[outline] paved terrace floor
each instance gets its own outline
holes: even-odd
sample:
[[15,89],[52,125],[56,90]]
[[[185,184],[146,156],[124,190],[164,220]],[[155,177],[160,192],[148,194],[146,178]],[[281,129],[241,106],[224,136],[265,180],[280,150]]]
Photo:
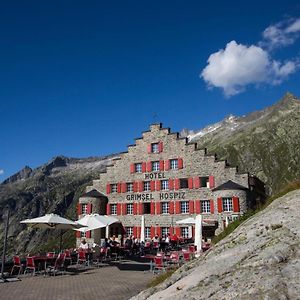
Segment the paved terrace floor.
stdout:
[[137,294],[142,290],[146,288],[148,282],[153,278],[153,274],[148,271],[150,265],[131,261],[123,261],[121,264],[115,263],[97,268],[88,268],[80,267],[77,272],[69,272],[64,275],[48,276],[44,277],[41,275],[36,276],[26,275],[21,275],[21,281],[14,282],[0,283],[0,298],[8,300],[13,299],[20,299],[25,300],[29,299],[64,300],[70,299],[71,300],[100,299],[111,300],[128,299]]

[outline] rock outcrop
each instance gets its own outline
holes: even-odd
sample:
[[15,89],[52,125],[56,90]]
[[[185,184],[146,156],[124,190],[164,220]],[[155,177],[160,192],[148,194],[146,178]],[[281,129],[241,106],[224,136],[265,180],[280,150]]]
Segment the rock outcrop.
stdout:
[[179,299],[275,299],[300,299],[300,190],[295,190],[276,200],[265,209],[246,221],[227,237],[221,241],[209,252],[191,263],[180,268],[167,280],[160,285],[142,292],[132,299],[138,300],[147,299],[170,299],[174,300]]

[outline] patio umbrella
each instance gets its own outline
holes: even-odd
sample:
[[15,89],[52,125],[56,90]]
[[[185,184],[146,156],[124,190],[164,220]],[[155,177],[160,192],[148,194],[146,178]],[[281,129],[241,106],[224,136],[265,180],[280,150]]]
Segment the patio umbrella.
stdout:
[[74,229],[78,231],[84,232],[97,229],[106,227],[114,223],[120,222],[119,221],[119,220],[113,217],[105,215],[93,214],[89,214],[78,220],[75,222],[82,228]]
[[140,238],[141,242],[145,242],[145,222],[144,215],[142,215],[141,220],[141,233]]
[[62,230],[65,230],[77,228],[84,226],[85,225],[80,225],[73,221],[65,218],[61,217],[58,215],[51,213],[53,214],[47,214],[41,217],[39,217],[31,219],[27,219],[20,222],[20,223],[29,225],[29,226],[33,228],[50,229],[59,229],[61,230],[60,243],[60,251],[62,247]]
[[[195,225],[196,223],[196,219],[191,217],[188,217],[188,218],[177,221],[176,220],[176,224],[188,224]],[[202,225],[208,225],[210,224],[202,220]]]
[[196,217],[195,232],[195,243],[194,243],[197,248],[197,255],[199,255],[202,250],[202,217],[201,215],[197,215]]

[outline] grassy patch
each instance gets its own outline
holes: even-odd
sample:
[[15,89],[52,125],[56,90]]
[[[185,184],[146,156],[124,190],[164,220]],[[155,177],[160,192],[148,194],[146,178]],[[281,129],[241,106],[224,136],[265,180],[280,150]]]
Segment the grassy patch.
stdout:
[[226,229],[217,236],[214,237],[212,241],[215,244],[227,236],[231,233],[241,224],[252,216],[259,212],[263,210],[268,206],[276,199],[281,197],[290,192],[294,190],[300,189],[300,180],[298,181],[290,182],[286,187],[279,192],[269,197],[263,205],[255,210],[253,210],[249,211],[238,219],[228,225]]
[[168,272],[164,272],[157,276],[153,279],[152,279],[148,285],[148,288],[157,286],[158,285],[163,282],[173,274],[177,269],[174,269],[170,270],[166,271]]

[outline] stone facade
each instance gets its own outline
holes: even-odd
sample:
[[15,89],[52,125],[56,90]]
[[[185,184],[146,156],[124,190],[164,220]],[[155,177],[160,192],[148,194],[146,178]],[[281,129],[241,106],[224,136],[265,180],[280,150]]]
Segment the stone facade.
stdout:
[[[178,133],[172,133],[169,128],[162,128],[162,124],[152,124],[149,131],[143,132],[142,137],[135,140],[135,144],[128,146],[128,151],[121,154],[105,172],[101,174],[99,180],[94,180],[92,186],[87,187],[87,191],[97,190],[105,196],[91,198],[83,197],[79,200],[78,215],[82,214],[82,204],[90,204],[90,210],[84,213],[114,214],[128,232],[140,237],[141,215],[145,215],[145,225],[147,232],[146,236],[151,237],[155,234],[161,235],[163,230],[174,234],[187,236],[187,229],[186,225],[177,226],[176,221],[201,213],[206,221],[207,226],[223,229],[224,224],[246,212],[251,205],[251,194],[255,193],[255,187],[249,187],[249,174],[239,174],[236,167],[228,167],[225,161],[217,161],[215,156],[207,155],[205,150],[198,149],[196,143],[190,145],[185,138],[180,138]],[[212,191],[217,187],[225,183],[229,180],[236,184],[238,188]],[[87,237],[98,240],[99,236],[96,231]],[[224,212],[223,204],[228,211]],[[224,197],[226,202],[222,203]],[[121,232],[113,232],[117,234]]]

